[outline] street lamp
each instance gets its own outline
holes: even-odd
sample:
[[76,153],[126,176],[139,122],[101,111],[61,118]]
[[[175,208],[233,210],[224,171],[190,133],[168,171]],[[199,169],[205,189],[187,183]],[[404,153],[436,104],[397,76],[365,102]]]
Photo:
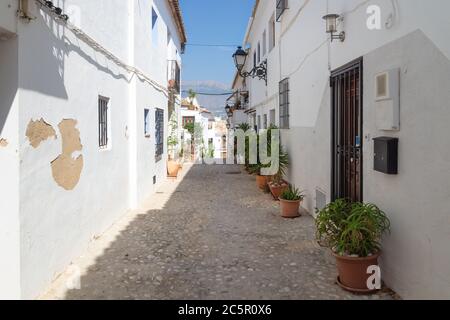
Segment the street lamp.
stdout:
[[345,35],[346,36],[345,32],[341,32],[341,33],[336,35],[337,31],[337,22],[340,17],[340,15],[336,14],[328,14],[323,17],[323,18],[326,22],[326,32],[330,34],[331,34],[331,41],[336,40],[340,40],[342,43],[345,39]]
[[249,72],[243,71],[246,61],[248,54],[245,50],[244,51],[240,45],[236,51],[233,55],[235,66],[238,71],[239,75],[244,78],[250,77],[254,78],[258,78],[265,81],[267,85],[267,60],[264,61],[250,71]]

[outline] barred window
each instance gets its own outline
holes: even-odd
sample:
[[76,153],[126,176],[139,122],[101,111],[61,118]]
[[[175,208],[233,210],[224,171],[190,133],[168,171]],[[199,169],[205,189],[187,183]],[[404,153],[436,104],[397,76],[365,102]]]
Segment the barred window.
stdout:
[[99,147],[103,149],[108,147],[108,142],[109,144],[108,137],[108,120],[109,122],[108,115],[108,110],[109,98],[107,98],[99,96],[98,101],[98,122],[99,136],[98,134],[99,142]]
[[164,152],[164,110],[162,109],[156,108],[155,113],[155,138],[156,144],[155,153],[155,157],[157,161],[161,160],[162,156]]
[[289,129],[289,78],[286,78],[279,83],[279,106],[280,128],[283,129]]
[[280,21],[281,17],[286,9],[288,8],[288,3],[287,5],[288,0],[276,0],[276,9],[277,7],[276,15],[276,20],[277,22]]

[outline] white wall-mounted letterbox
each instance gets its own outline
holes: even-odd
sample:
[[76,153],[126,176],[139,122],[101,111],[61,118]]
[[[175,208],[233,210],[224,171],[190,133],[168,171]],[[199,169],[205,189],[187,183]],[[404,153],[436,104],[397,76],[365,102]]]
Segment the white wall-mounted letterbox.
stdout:
[[375,76],[375,97],[376,125],[378,130],[391,131],[396,131],[400,130],[400,70],[399,68],[380,73]]

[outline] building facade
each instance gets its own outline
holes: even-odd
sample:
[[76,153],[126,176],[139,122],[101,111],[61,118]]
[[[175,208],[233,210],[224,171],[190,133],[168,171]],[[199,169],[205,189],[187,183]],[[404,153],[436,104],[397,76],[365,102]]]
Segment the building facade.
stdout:
[[186,145],[191,143],[191,133],[186,128],[186,124],[193,123],[196,129],[200,131],[197,143],[197,150],[191,149],[191,153],[198,153],[195,157],[200,158],[200,152],[211,158],[220,159],[226,158],[227,150],[227,140],[228,130],[226,126],[226,121],[214,116],[209,110],[201,107],[197,99],[198,98],[187,98],[182,100],[181,109],[182,126],[183,130],[182,139],[185,150],[189,150],[189,146]]
[[[245,68],[247,72],[263,62],[267,62],[267,84],[263,80],[246,78],[244,83],[237,74],[233,88],[249,92],[248,122],[261,128],[272,122],[282,129],[282,141],[291,156],[288,180],[306,191],[305,207],[313,216],[316,209],[339,197],[374,203],[387,213],[392,223],[392,233],[383,239],[382,276],[386,284],[405,298],[450,298],[450,252],[447,247],[450,234],[450,217],[447,203],[450,198],[450,144],[446,138],[450,133],[447,123],[450,116],[450,42],[448,36],[450,29],[447,13],[450,9],[450,2],[443,0],[426,1],[416,0],[341,0],[337,1],[315,0],[257,1],[244,42],[248,55]],[[379,166],[381,146],[388,143],[398,152],[397,170],[388,171]],[[329,13],[341,15],[337,23],[338,30],[332,42],[322,17]],[[346,32],[344,42],[336,37],[342,32]]]
[[166,178],[167,140],[167,126],[169,117],[180,110],[180,83],[181,57],[186,39],[178,0],[152,0],[134,1],[110,0],[107,5],[104,1],[72,0],[47,2],[36,0],[7,0],[0,3],[0,142],[0,192],[2,196],[0,203],[0,249],[3,255],[0,265],[0,298],[34,298],[70,263],[71,259],[83,252],[90,240],[100,234],[130,208],[134,208]]

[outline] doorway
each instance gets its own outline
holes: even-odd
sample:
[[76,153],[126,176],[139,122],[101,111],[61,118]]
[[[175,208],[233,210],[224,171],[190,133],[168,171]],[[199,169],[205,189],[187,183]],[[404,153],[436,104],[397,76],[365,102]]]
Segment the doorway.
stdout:
[[363,145],[363,141],[362,137],[363,133],[362,124],[363,114],[362,83],[363,59],[360,58],[332,72],[330,80],[331,90],[331,140],[332,168],[331,172],[332,176],[332,200],[343,198],[351,200],[352,202],[363,201],[363,181],[362,177],[363,161],[362,157]]

